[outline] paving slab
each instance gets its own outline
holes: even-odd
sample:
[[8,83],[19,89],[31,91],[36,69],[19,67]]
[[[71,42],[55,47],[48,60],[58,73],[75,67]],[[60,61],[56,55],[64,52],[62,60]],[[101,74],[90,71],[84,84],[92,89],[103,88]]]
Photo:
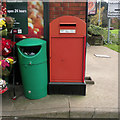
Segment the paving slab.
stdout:
[[[96,84],[87,84],[87,92],[86,96],[72,95],[48,95],[45,97],[41,99],[35,100],[30,100],[24,97],[23,92],[23,88],[19,86],[16,87],[17,97],[18,98],[14,101],[11,99],[12,95],[11,91],[5,93],[2,98],[2,116],[17,116],[22,117],[20,116],[30,117],[51,118],[117,118],[118,116],[118,53],[105,47],[101,46],[92,46],[87,48],[87,52],[86,71],[86,75],[89,75],[95,83]],[[109,58],[102,58],[94,56],[94,54],[99,54],[108,55],[111,57]]]
[[53,108],[69,108],[69,106],[67,96],[63,95],[47,95],[46,97],[38,100],[32,100],[30,101],[28,106],[27,106],[26,110],[33,109],[46,109],[44,108],[50,109],[52,105]]
[[[89,74],[95,83],[94,85],[87,85],[87,93],[85,97],[77,96],[71,96],[70,99],[70,106],[73,107],[91,107],[96,108],[96,107],[118,108],[118,53],[105,47],[99,46],[101,47],[88,47],[87,49],[88,53],[87,54],[87,71],[85,72],[89,73]],[[103,58],[95,57],[94,55],[95,53],[100,54],[108,55],[112,57],[110,58]]]
[[82,107],[84,108],[81,107],[77,108],[79,107],[75,108],[71,107],[70,110],[70,118],[93,118],[95,111],[95,109],[94,108],[90,108],[86,107],[88,108]]
[[14,105],[12,99],[10,97],[10,92],[5,92],[7,93],[3,94],[1,100],[2,100],[1,102],[2,104],[1,103],[2,107],[2,111],[15,111]]
[[32,110],[26,110],[12,111],[3,111],[3,117],[13,117],[11,116],[16,117],[14,116],[21,117],[33,117],[37,118],[35,117],[46,118],[69,118],[69,110],[66,108],[51,108],[49,109],[44,109],[42,110],[38,109],[34,110],[36,109]]
[[[67,96],[63,95],[47,95],[46,97],[36,100],[30,100],[26,98],[22,95],[17,97],[17,99],[16,100],[12,100],[10,96],[7,93],[6,96],[3,96],[3,104],[2,115],[5,116],[27,116],[25,117],[30,116],[43,117],[47,116],[45,117],[50,117],[50,118],[54,116],[54,117],[58,117],[58,119],[61,115],[62,117],[63,118],[68,118],[69,116],[69,106]],[[18,95],[17,92],[16,94]]]
[[113,109],[109,108],[103,108],[105,107],[101,108],[97,108],[95,109],[95,113],[93,117],[94,118],[101,118],[102,115],[102,118],[118,118],[118,109],[117,108],[115,109],[111,108]]

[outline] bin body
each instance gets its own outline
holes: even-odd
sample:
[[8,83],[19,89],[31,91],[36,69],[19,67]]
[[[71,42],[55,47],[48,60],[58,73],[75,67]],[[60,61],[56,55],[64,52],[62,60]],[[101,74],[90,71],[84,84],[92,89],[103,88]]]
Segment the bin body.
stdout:
[[[28,38],[30,39],[25,39],[17,43],[18,54],[20,70],[21,72],[22,81],[24,90],[24,96],[30,99],[39,99],[46,96],[47,94],[47,64],[46,41],[44,41],[40,39],[34,38]],[[33,55],[30,55],[31,53],[31,51]],[[35,50],[37,51],[35,54]],[[29,56],[28,54],[29,53]]]
[[[77,86],[79,90],[75,90],[78,91],[80,91],[82,93],[79,88],[79,86],[83,85],[84,86],[86,85],[84,80],[85,72],[85,63],[86,45],[86,24],[84,21],[77,17],[73,16],[61,16],[63,17],[59,17],[51,22],[50,25],[50,84],[49,82],[50,88],[49,92],[50,91],[52,90],[52,92],[57,93],[55,90],[56,89],[59,91],[64,89],[65,87],[65,92],[59,92],[61,93],[65,93],[66,91],[67,86],[74,86],[74,88],[70,87],[67,89],[70,89],[69,92]],[[59,86],[60,90],[58,88]],[[84,89],[85,91],[85,86]]]

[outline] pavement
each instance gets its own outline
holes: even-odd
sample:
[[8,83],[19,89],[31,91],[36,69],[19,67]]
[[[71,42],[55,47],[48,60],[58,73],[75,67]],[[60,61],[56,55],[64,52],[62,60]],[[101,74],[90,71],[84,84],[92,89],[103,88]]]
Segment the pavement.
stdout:
[[[22,86],[16,86],[17,97],[16,101],[11,99],[12,95],[12,89],[2,95],[2,102],[1,106],[2,112],[2,117],[12,117],[17,118],[22,117],[43,118],[118,118],[118,53],[108,48],[101,46],[89,46],[87,49],[86,73],[86,76],[90,76],[94,82],[96,84],[87,84],[87,88],[86,89],[87,91],[86,96],[74,95],[47,95],[46,97],[36,100],[30,100],[24,97],[23,92]],[[97,57],[93,54],[98,54],[107,55],[111,57],[109,58],[105,58]]]

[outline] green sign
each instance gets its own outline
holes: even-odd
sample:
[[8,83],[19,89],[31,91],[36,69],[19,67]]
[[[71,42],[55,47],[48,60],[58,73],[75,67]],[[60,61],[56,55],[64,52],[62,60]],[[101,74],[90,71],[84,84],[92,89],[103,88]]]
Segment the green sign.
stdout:
[[7,16],[11,16],[14,20],[14,24],[13,28],[19,29],[18,30],[18,34],[28,34],[28,21],[27,6],[27,2],[6,2],[7,6]]

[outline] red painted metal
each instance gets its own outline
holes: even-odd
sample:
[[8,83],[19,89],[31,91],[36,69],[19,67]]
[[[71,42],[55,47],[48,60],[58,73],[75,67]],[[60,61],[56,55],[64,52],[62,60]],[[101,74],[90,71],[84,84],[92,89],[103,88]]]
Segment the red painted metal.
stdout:
[[84,52],[83,61],[83,83],[85,79],[85,65],[86,53],[86,35],[84,38],[84,50],[83,54]]
[[[79,82],[84,83],[85,70],[85,66],[86,40],[86,23],[82,20],[74,16],[63,16],[53,20],[50,24],[50,64],[50,82]],[[73,30],[76,32],[74,33],[60,33],[61,28],[63,30]]]

